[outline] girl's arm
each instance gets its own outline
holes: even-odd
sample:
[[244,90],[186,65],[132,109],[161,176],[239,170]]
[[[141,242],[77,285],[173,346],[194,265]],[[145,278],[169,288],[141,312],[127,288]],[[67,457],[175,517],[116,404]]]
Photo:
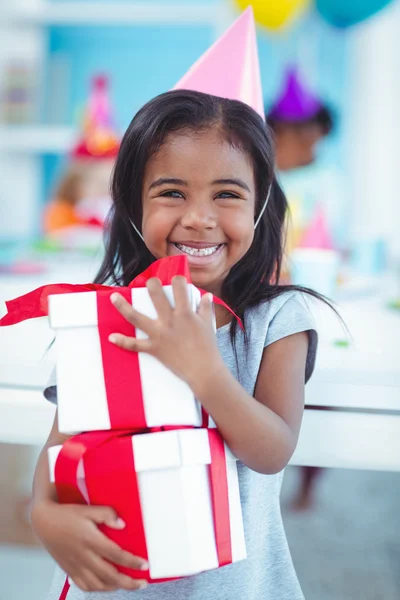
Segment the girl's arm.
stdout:
[[85,591],[112,591],[118,589],[133,590],[147,586],[146,581],[133,579],[118,572],[111,563],[122,565],[134,569],[144,569],[148,567],[144,560],[126,552],[100,532],[97,525],[103,523],[118,530],[125,526],[111,507],[59,504],[56,499],[55,486],[49,482],[47,447],[64,443],[67,437],[58,432],[57,414],[51,431],[39,458],[34,478],[31,520],[33,529],[47,550],[64,571],[69,575],[76,585]]
[[127,350],[146,352],[154,356],[189,384],[196,396],[215,421],[224,439],[239,459],[252,469],[264,473],[277,473],[286,466],[296,446],[302,417],[304,397],[305,369],[308,345],[308,337],[306,333],[295,334],[271,344],[265,349],[256,386],[254,398],[239,384],[227,368],[220,355],[212,325],[213,311],[209,297],[203,296],[198,313],[193,313],[188,298],[186,280],[180,276],[173,279],[175,309],[171,308],[158,280],[150,279],[147,286],[158,315],[157,321],[150,319],[138,312],[117,292],[110,297],[113,304],[128,321],[148,335],[148,339],[142,340],[118,334],[110,335],[110,341]]
[[282,339],[265,348],[255,389],[255,397],[250,396],[230,372],[222,361],[210,371],[204,371],[203,376],[192,383],[193,391],[206,410],[211,414],[222,436],[234,454],[245,464],[252,469],[261,473],[271,474],[281,471],[288,463],[296,447],[302,418],[304,402],[305,366],[308,348],[308,334],[304,332],[292,335]]
[[54,485],[50,483],[49,474],[49,470],[47,454],[47,449],[52,446],[61,445],[70,437],[62,434],[58,431],[57,418],[57,412],[48,438],[39,456],[38,462],[36,467],[33,484],[32,517],[34,521],[35,509],[36,507],[47,501],[52,502],[58,502]]

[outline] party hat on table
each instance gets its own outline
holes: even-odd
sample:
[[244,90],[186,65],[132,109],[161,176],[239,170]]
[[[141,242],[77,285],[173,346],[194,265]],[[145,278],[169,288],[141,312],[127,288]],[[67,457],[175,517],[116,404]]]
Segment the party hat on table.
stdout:
[[72,155],[72,159],[103,159],[112,158],[117,155],[119,147],[119,139],[115,131],[112,114],[111,104],[109,99],[108,80],[106,76],[97,76],[92,79],[91,91],[84,118],[83,129],[83,135],[73,150]]
[[265,120],[257,45],[255,24],[253,10],[249,6],[232,25],[194,64],[179,82],[175,85],[174,89],[184,89],[202,92],[216,96],[242,101],[255,110]]
[[334,244],[329,229],[323,206],[319,205],[316,209],[314,217],[311,222],[299,244],[300,248],[314,249],[331,250],[335,249]]
[[322,108],[322,104],[314,94],[309,90],[301,79],[299,72],[295,67],[290,67],[286,74],[283,88],[277,100],[269,112],[268,118],[275,121],[288,122],[297,122],[306,121],[315,117]]

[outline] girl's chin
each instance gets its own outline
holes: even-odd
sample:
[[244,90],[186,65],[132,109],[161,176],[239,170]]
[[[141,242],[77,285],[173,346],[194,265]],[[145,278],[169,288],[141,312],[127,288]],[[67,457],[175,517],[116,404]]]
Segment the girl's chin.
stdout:
[[197,287],[216,296],[221,297],[223,282],[226,276],[226,274],[217,273],[213,274],[210,273],[197,268],[190,267],[191,282]]

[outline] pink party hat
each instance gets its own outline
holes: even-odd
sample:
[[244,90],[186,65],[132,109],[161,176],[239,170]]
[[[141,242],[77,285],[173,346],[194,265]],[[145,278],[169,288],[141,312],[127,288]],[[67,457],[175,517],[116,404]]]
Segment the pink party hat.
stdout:
[[295,67],[290,67],[287,71],[282,92],[278,99],[268,114],[268,118],[276,121],[293,122],[306,121],[314,117],[322,107],[321,102],[306,87]]
[[254,16],[252,7],[248,7],[232,25],[194,64],[180,81],[175,85],[174,89],[184,89],[202,92],[212,95],[241,101],[247,104],[265,120],[263,101]]
[[119,140],[114,130],[111,105],[109,100],[108,83],[108,79],[104,76],[97,76],[92,79],[91,91],[85,115],[83,127],[83,135],[76,146],[73,150],[72,155],[74,159],[95,158],[101,159],[106,158],[112,158],[117,155],[119,147]]
[[334,250],[334,244],[328,228],[327,222],[324,209],[320,204],[316,210],[314,217],[300,242],[299,246],[300,248]]

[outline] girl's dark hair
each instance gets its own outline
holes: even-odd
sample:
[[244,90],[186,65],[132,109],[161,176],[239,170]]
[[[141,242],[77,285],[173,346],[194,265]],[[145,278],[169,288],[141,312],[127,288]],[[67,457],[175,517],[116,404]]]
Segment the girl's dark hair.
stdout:
[[[246,309],[273,298],[289,290],[301,290],[320,298],[315,292],[294,286],[279,285],[283,254],[287,201],[274,175],[274,152],[272,136],[269,128],[258,114],[244,103],[193,91],[175,90],[158,96],[145,105],[135,116],[124,135],[116,162],[112,182],[113,207],[109,219],[106,235],[106,255],[95,281],[97,283],[110,282],[119,285],[128,285],[132,279],[148,267],[155,259],[132,227],[131,220],[140,230],[142,219],[142,191],[145,168],[150,156],[159,149],[170,133],[186,131],[196,132],[217,127],[230,143],[246,152],[251,159],[254,169],[256,185],[256,218],[262,207],[272,184],[270,200],[255,233],[253,242],[247,253],[231,270],[223,284],[222,293],[223,300],[243,319]],[[237,322],[233,320],[230,334],[234,340]]]

